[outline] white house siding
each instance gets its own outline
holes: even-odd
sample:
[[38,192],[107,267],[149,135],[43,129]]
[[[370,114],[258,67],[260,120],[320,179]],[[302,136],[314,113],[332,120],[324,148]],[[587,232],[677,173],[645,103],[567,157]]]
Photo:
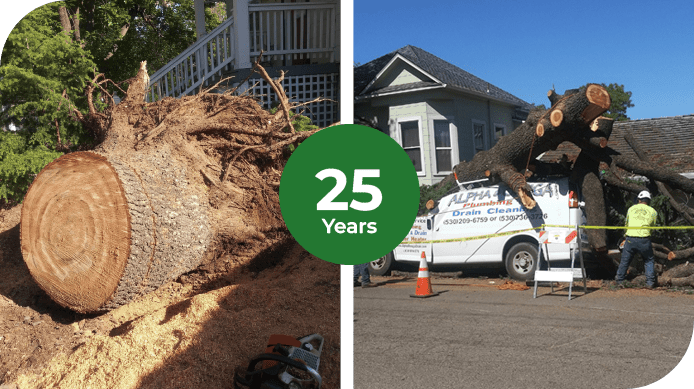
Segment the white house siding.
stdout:
[[491,121],[492,121],[490,129],[491,129],[492,141],[491,146],[493,146],[496,142],[494,138],[494,131],[495,125],[504,126],[507,134],[514,130],[515,122],[514,124],[513,117],[515,109],[512,107],[507,106],[496,103],[491,103]]
[[[482,100],[475,100],[467,98],[465,99],[456,99],[455,104],[456,116],[459,134],[458,138],[459,156],[460,160],[470,161],[475,153],[473,133],[473,120],[485,123],[486,127],[487,117],[487,109],[486,102]],[[487,143],[485,138],[485,148]]]

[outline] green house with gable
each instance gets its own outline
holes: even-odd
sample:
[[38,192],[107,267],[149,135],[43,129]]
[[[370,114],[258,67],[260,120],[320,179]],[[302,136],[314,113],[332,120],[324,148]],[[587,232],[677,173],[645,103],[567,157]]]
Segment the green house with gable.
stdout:
[[459,161],[472,159],[477,152],[490,149],[500,137],[515,129],[527,116],[532,106],[519,98],[417,47],[409,45],[359,66],[354,71],[355,123],[367,124],[388,134],[402,146],[413,161],[421,184],[433,185],[443,179]]

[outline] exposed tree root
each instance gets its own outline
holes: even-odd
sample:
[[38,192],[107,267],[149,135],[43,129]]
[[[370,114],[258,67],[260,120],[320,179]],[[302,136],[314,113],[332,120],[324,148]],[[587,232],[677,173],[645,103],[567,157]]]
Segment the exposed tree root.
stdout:
[[[208,256],[219,256],[218,250],[246,245],[265,245],[268,231],[287,231],[279,208],[279,180],[289,154],[288,146],[298,144],[318,130],[296,131],[292,124],[290,111],[300,105],[290,102],[281,85],[282,79],[273,80],[257,62],[255,68],[273,87],[282,108],[275,115],[263,109],[254,96],[212,93],[211,88],[179,99],[167,98],[150,104],[144,101],[149,81],[144,61],[136,77],[127,81],[129,87],[118,105],[105,87],[109,80],[98,74],[87,89],[89,112],[86,116],[75,110],[73,115],[93,131],[100,143],[90,152],[66,154],[41,172],[29,191],[24,206],[28,216],[31,210],[51,209],[55,215],[72,215],[67,226],[78,237],[88,237],[113,222],[105,223],[98,209],[118,206],[119,234],[85,256],[75,249],[91,247],[89,242],[56,241],[55,229],[61,218],[56,216],[56,221],[22,218],[23,240],[32,242],[24,253],[25,258],[48,258],[46,263],[27,261],[38,284],[60,304],[80,312],[89,312],[115,308],[195,268]],[[93,171],[97,166],[108,184],[108,199],[72,176],[73,171]],[[64,195],[44,194],[41,189],[63,180],[71,182],[71,188],[58,188]],[[102,265],[110,271],[95,275],[86,260]],[[95,94],[105,96],[106,109],[100,109],[93,98]],[[60,267],[62,276],[57,279],[45,270],[53,266]],[[92,284],[101,289],[97,297],[92,293],[82,286]],[[48,246],[57,247],[48,255],[34,255]]]

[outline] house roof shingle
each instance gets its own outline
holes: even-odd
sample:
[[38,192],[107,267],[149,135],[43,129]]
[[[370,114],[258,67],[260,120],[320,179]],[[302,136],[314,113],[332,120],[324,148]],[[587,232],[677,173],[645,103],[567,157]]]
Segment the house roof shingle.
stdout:
[[529,110],[531,105],[519,98],[503,90],[420,48],[408,45],[369,62],[354,69],[354,95],[358,96],[376,76],[391,60],[395,55],[399,54],[426,72],[430,74],[445,84],[476,93],[480,93],[495,99],[513,104]]
[[[624,133],[630,132],[653,161],[661,166],[668,161],[676,163],[671,167],[679,171],[694,171],[694,158],[692,152],[694,148],[694,114],[678,116],[615,122],[608,146],[621,153],[634,158],[638,158],[632,148],[624,139]],[[556,150],[548,151],[542,157],[542,161],[555,161],[560,159],[563,153],[571,160],[575,160],[581,149],[569,142],[564,142]]]

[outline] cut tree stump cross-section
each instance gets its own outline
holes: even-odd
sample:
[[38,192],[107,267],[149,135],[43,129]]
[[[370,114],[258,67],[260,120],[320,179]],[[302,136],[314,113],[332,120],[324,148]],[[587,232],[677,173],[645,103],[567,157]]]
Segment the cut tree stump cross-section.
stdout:
[[[79,312],[92,312],[115,308],[146,292],[150,291],[198,265],[211,237],[205,209],[200,209],[200,197],[205,195],[197,189],[186,184],[185,167],[174,164],[169,158],[165,147],[155,152],[139,154],[138,158],[152,168],[135,170],[114,156],[92,152],[78,152],[65,155],[45,167],[34,181],[24,201],[21,224],[22,249],[28,267],[36,282],[59,304]],[[137,161],[129,161],[131,165],[138,166]]]

